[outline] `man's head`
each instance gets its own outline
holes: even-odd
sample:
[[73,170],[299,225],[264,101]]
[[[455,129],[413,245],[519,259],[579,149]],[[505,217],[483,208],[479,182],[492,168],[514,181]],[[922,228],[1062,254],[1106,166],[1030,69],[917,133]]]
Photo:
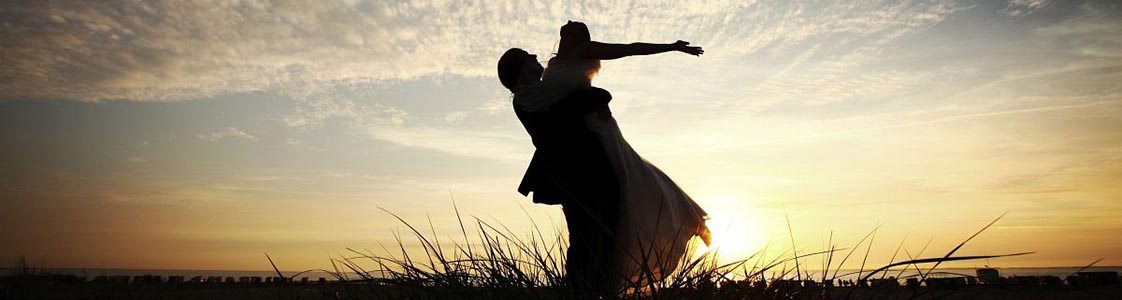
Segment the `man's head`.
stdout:
[[497,70],[499,79],[502,85],[513,92],[515,87],[521,84],[526,84],[539,82],[544,69],[538,61],[536,56],[518,48],[511,48],[504,53],[498,62]]

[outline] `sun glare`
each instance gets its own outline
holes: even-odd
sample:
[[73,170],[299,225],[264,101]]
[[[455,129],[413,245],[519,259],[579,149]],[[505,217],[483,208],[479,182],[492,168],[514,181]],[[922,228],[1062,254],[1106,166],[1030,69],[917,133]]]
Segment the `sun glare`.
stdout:
[[725,262],[743,259],[761,250],[765,245],[764,228],[760,218],[753,210],[743,205],[743,200],[735,197],[724,197],[715,199],[703,199],[710,206],[706,206],[710,218],[707,223],[712,234],[712,243],[709,247],[699,242],[698,255],[716,251],[721,261]]

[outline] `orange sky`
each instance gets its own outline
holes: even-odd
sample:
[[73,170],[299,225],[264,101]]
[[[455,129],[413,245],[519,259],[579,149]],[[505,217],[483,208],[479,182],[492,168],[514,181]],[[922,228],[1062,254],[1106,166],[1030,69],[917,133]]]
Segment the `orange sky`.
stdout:
[[1105,257],[1099,265],[1122,265],[1122,130],[1122,20],[1118,6],[1107,2],[1000,1],[899,3],[895,1],[841,1],[834,3],[788,1],[615,4],[587,2],[550,5],[413,1],[401,4],[358,1],[354,3],[102,4],[25,2],[1,9],[0,84],[0,259],[13,261],[20,256],[54,267],[269,270],[266,250],[287,270],[330,268],[329,260],[351,248],[378,251],[406,229],[379,208],[390,210],[419,225],[431,220],[437,234],[450,240],[460,235],[450,198],[454,195],[461,213],[525,232],[533,220],[554,235],[564,220],[558,207],[535,205],[514,191],[533,150],[493,72],[496,59],[509,47],[521,47],[546,58],[553,51],[558,27],[568,19],[587,21],[594,39],[617,43],[690,41],[707,49],[704,56],[666,55],[606,61],[594,84],[613,91],[612,109],[632,147],[671,176],[711,214],[717,242],[731,260],[768,246],[774,256],[791,247],[784,215],[789,215],[798,251],[822,250],[831,232],[838,245],[848,247],[880,224],[868,264],[885,265],[899,244],[914,254],[931,239],[926,255],[940,255],[1002,213],[1009,215],[958,252],[964,256],[1034,251],[1033,255],[992,260],[998,266],[1077,266]]

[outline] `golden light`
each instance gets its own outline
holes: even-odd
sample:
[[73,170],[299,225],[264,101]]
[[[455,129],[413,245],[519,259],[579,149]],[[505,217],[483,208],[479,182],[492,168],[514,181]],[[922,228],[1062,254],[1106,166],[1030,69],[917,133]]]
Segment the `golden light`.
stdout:
[[712,244],[708,247],[699,242],[698,255],[705,254],[715,250],[721,262],[729,262],[744,259],[761,250],[765,247],[764,227],[758,214],[746,204],[744,200],[737,197],[723,197],[714,199],[704,199],[710,218],[707,223],[712,234]]

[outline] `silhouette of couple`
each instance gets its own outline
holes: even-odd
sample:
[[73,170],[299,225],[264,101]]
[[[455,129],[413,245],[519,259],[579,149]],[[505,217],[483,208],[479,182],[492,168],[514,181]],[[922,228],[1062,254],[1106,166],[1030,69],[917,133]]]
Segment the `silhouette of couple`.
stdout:
[[524,197],[533,191],[533,202],[562,206],[569,234],[566,267],[568,282],[575,291],[595,297],[614,298],[622,289],[660,280],[673,271],[686,250],[688,240],[697,235],[708,245],[709,231],[705,224],[706,213],[664,173],[638,155],[624,139],[608,107],[611,96],[608,91],[591,86],[591,80],[600,68],[600,61],[677,51],[697,56],[704,51],[683,41],[667,44],[634,43],[630,44],[612,44],[592,41],[586,24],[570,21],[560,28],[560,40],[556,54],[544,69],[533,54],[517,48],[506,51],[498,62],[498,73],[501,84],[513,93],[513,106],[518,118],[529,134],[536,149],[518,190]]

